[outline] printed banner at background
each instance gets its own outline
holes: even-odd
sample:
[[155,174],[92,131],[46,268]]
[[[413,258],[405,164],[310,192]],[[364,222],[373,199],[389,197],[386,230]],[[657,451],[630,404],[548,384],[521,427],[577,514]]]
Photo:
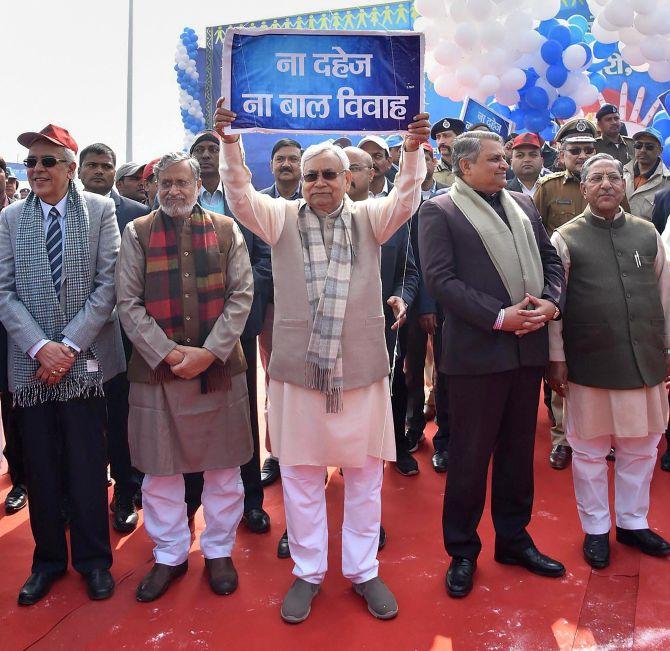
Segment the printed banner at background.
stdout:
[[254,30],[232,28],[226,32],[223,48],[222,75],[222,91],[228,108],[237,114],[232,132],[259,131],[334,133],[387,133],[404,131],[415,115],[423,111],[424,86],[423,61],[424,44],[423,35],[415,32],[397,32],[391,33],[367,31]]
[[505,139],[514,130],[514,124],[509,119],[505,118],[494,111],[490,108],[470,98],[465,97],[460,119],[465,123],[467,129],[469,129],[475,124],[481,123],[486,125],[492,132],[496,133]]

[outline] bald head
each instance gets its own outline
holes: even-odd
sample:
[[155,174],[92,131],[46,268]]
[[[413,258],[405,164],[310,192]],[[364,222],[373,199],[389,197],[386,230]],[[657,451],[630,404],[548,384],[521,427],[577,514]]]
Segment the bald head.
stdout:
[[369,198],[370,184],[374,175],[373,160],[369,153],[358,147],[349,146],[343,149],[348,158],[350,163],[350,169],[352,176],[352,182],[348,194],[353,201],[361,201]]

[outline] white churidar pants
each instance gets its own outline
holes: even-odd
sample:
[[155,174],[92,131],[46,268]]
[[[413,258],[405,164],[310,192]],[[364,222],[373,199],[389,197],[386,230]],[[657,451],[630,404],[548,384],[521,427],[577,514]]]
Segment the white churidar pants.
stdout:
[[[187,519],[187,508],[184,499],[185,490],[183,474],[168,476],[145,475],[142,485],[142,500],[145,529],[156,545],[153,552],[156,563],[174,566],[179,565],[187,559],[191,542],[191,536]],[[202,495],[202,502],[206,527],[200,538],[200,544],[204,557],[208,559],[230,557],[235,541],[237,528],[242,517],[244,495],[239,466],[235,468],[204,471],[204,485]]]
[[[319,466],[281,466],[281,472],[289,545],[291,556],[295,564],[293,575],[311,583],[322,583],[327,569],[328,537],[324,475],[328,468]],[[378,573],[377,556],[381,518],[381,490],[383,474],[383,460],[368,456],[365,465],[359,468],[343,468],[343,475],[345,487],[344,516],[342,531],[342,574],[354,583],[361,583],[376,577]]]
[[588,534],[605,534],[611,529],[608,488],[608,466],[605,458],[613,444],[616,449],[614,470],[616,526],[627,529],[648,529],[647,515],[649,508],[649,494],[650,484],[657,456],[657,448],[661,434],[650,433],[647,437],[619,437],[603,436],[587,439],[579,439],[568,430],[567,439],[573,451],[572,458],[573,479],[578,511],[583,530]]

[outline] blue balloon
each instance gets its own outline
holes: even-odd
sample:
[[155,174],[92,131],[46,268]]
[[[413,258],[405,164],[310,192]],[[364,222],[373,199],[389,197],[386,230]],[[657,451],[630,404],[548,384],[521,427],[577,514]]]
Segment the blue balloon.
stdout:
[[593,46],[593,55],[598,59],[606,59],[610,56],[617,51],[617,43],[608,44],[604,44],[599,42],[595,42]]
[[529,106],[535,109],[542,110],[547,108],[549,101],[548,93],[541,87],[534,86],[534,87],[528,89],[525,94],[525,100]]
[[524,69],[524,73],[526,77],[526,81],[523,87],[518,91],[521,93],[525,90],[535,85],[536,80],[539,79],[539,75],[537,73],[534,68]]
[[551,110],[555,118],[562,119],[567,119],[573,116],[577,110],[576,102],[571,97],[565,96],[559,96],[552,105]]
[[666,111],[670,111],[670,94],[665,97],[664,104]]
[[541,47],[541,57],[547,64],[552,65],[557,64],[562,61],[563,48],[559,42],[554,40],[547,40]]
[[667,166],[665,167],[670,167],[670,149],[666,148],[662,150],[662,157],[663,163]]
[[594,73],[589,76],[590,83],[596,87],[598,91],[602,91],[606,86],[607,82],[605,76],[599,73]]
[[553,121],[546,127],[539,134],[544,140],[549,142],[553,140],[558,130],[557,126]]
[[563,85],[567,79],[568,75],[568,71],[562,63],[560,64],[550,65],[546,72],[546,78],[548,83],[553,87],[557,88]]
[[591,47],[584,43],[579,43],[580,46],[585,50],[586,56],[586,60],[584,66],[585,67],[587,67],[593,59],[593,53]]
[[572,15],[567,21],[571,26],[576,26],[580,28],[583,32],[587,32],[589,29],[589,23],[587,19],[583,16],[579,14]]
[[566,49],[572,42],[570,30],[569,28],[560,24],[550,30],[548,37],[551,40],[557,41],[561,45],[563,49]]
[[655,126],[657,121],[658,121],[670,118],[670,116],[668,112],[664,110],[659,110],[654,116],[652,120],[652,126]]
[[548,38],[548,35],[553,28],[561,24],[554,18],[552,18],[541,22],[536,31],[537,31],[542,35]]
[[510,120],[517,125],[523,125],[525,118],[525,113],[519,109],[511,110]]
[[491,109],[504,117],[509,118],[511,113],[510,108],[501,104],[497,102],[493,102],[487,106]]
[[524,127],[531,132],[538,133],[544,129],[547,125],[547,118],[538,111],[530,111],[526,116],[524,122]]
[[584,39],[584,33],[580,27],[571,24],[568,28],[570,32],[571,38],[571,43],[576,44],[581,43]]
[[670,137],[670,118],[665,118],[653,123],[653,127],[660,132],[664,139]]

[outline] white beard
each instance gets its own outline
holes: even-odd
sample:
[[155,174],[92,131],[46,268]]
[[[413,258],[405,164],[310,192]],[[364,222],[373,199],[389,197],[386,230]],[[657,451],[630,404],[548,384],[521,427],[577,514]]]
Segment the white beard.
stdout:
[[159,201],[159,206],[162,211],[169,216],[173,218],[184,219],[190,216],[193,209],[197,201],[193,200],[192,202],[188,202],[184,207],[170,207],[166,206]]

